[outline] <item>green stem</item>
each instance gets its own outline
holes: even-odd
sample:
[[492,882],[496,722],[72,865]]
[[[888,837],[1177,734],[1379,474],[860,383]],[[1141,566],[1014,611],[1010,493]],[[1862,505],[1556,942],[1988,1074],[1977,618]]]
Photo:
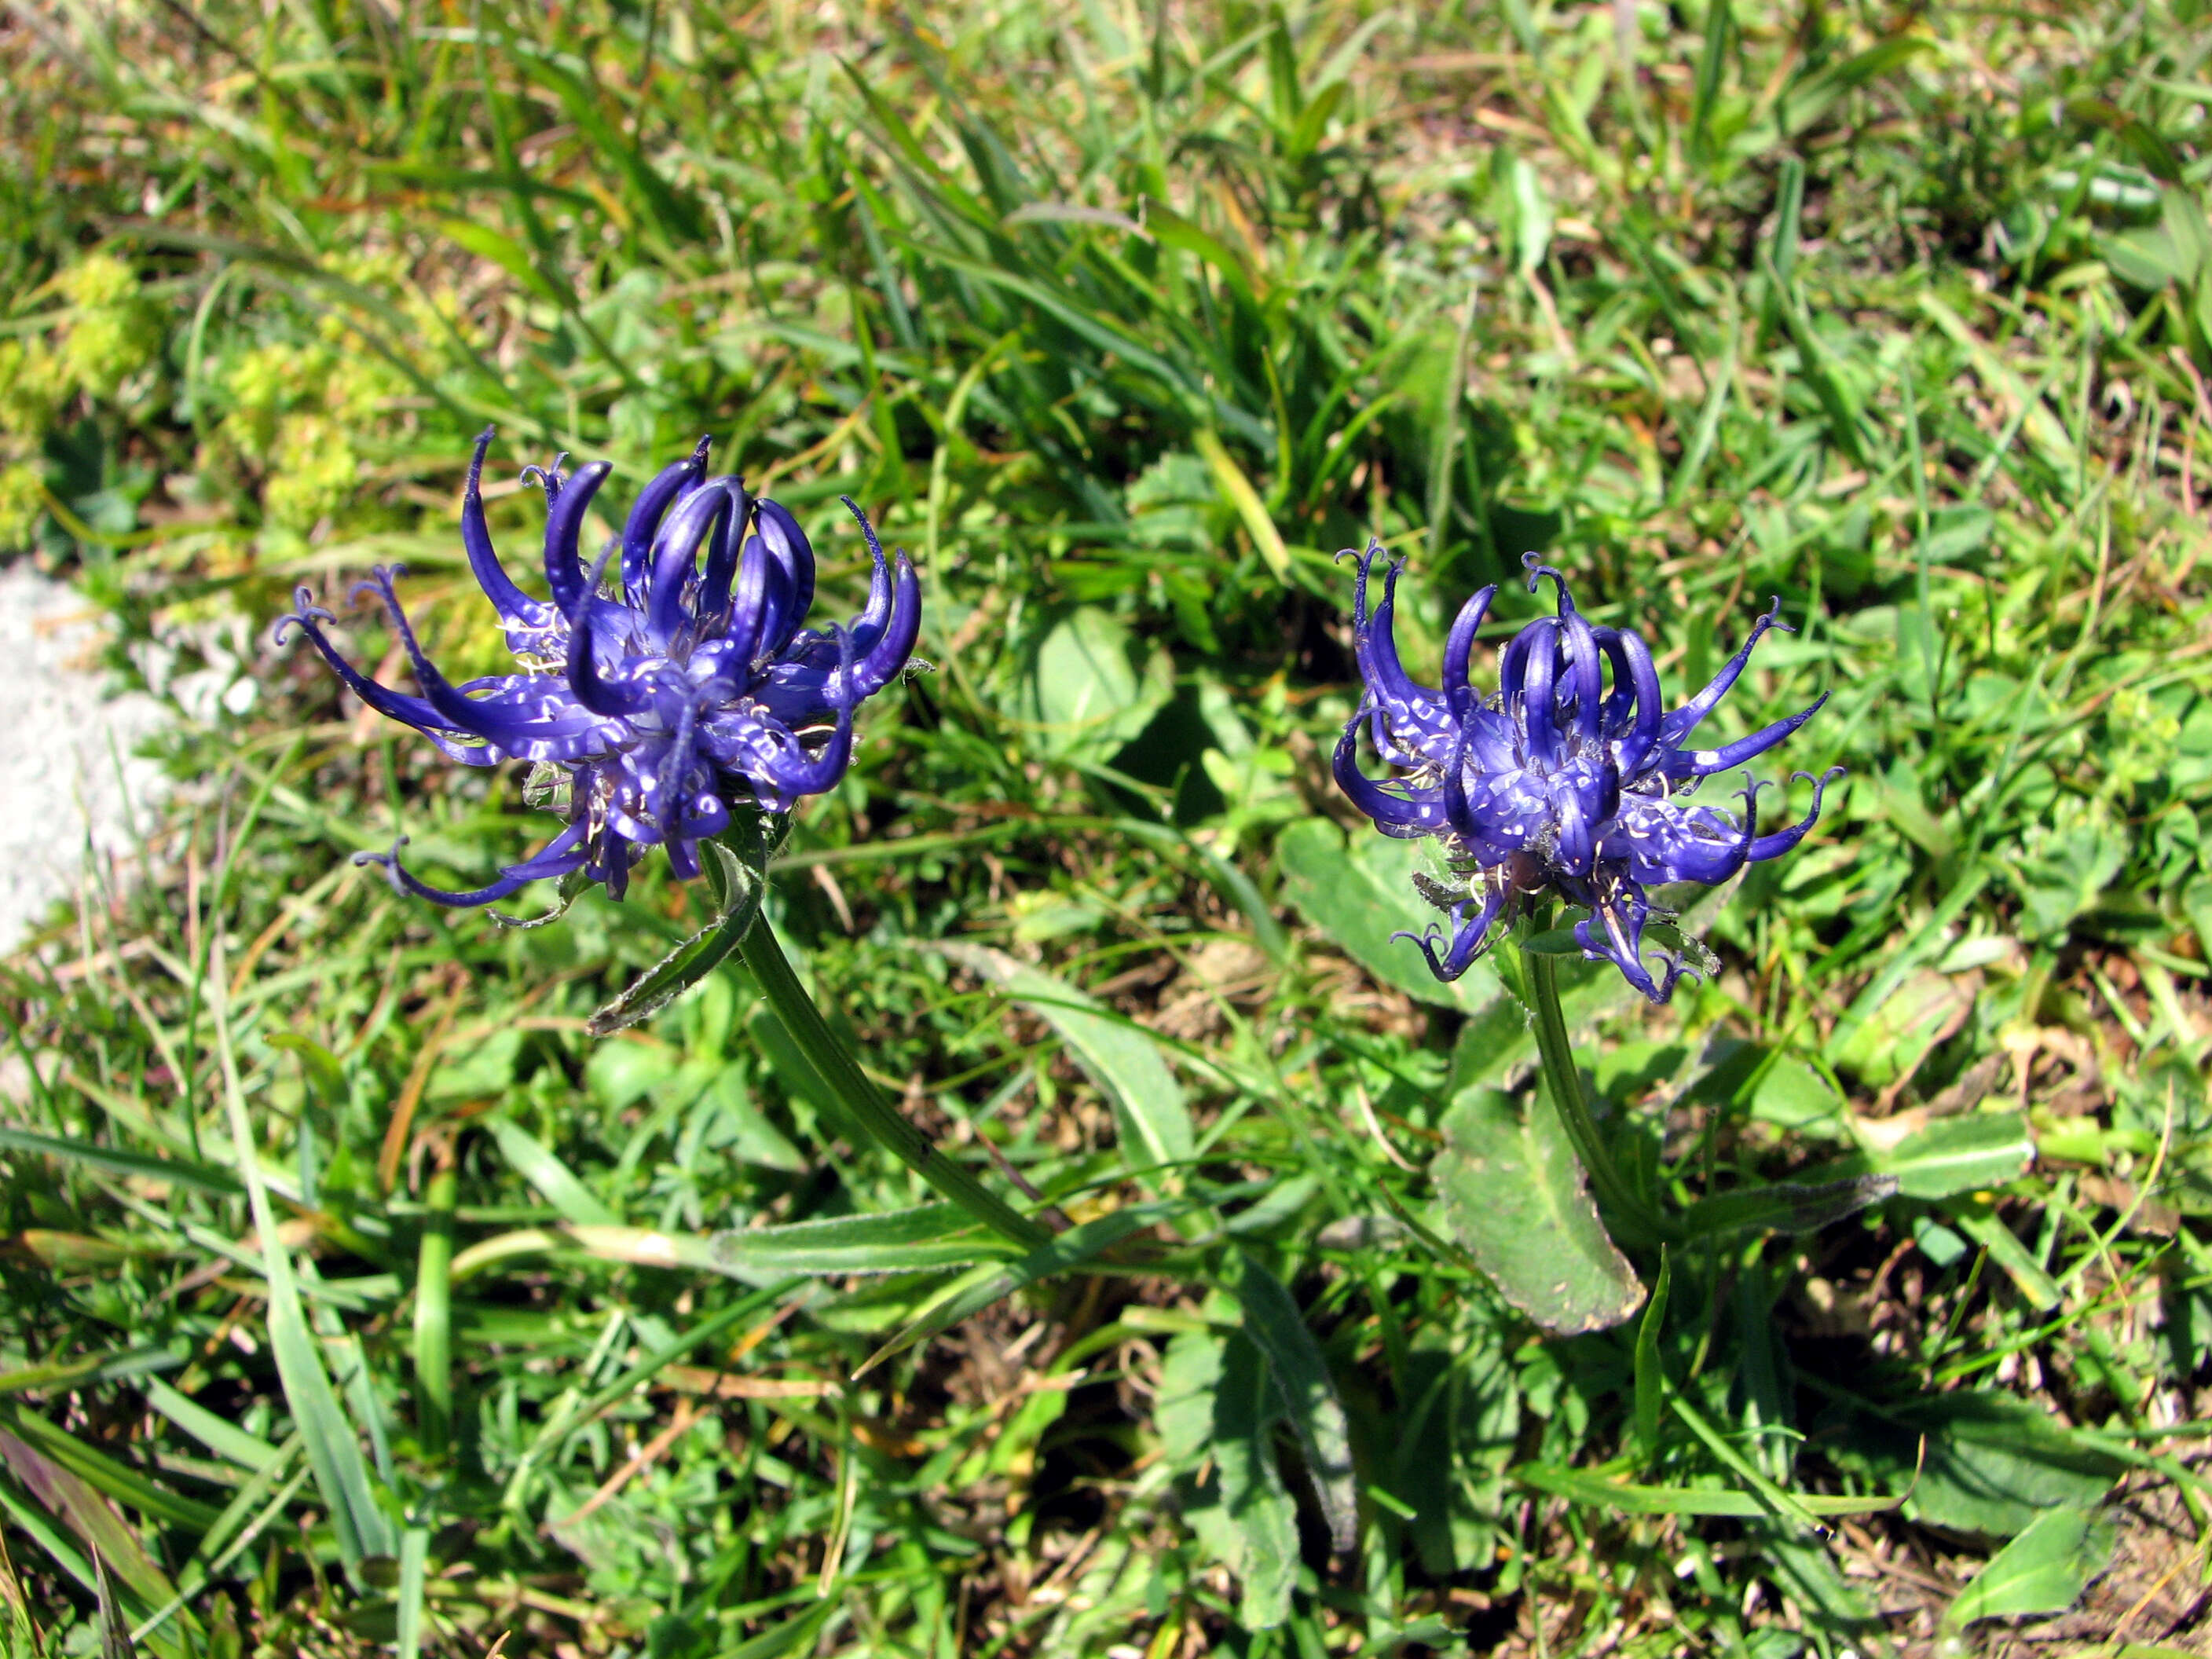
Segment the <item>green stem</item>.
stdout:
[[453,1253],[453,1231],[458,1186],[458,1170],[449,1164],[434,1173],[426,1188],[424,1224],[419,1248],[413,1355],[416,1382],[417,1441],[425,1461],[443,1460],[449,1446],[452,1415],[450,1267]]
[[737,951],[781,1025],[840,1104],[880,1146],[906,1164],[941,1194],[987,1225],[1029,1250],[1049,1243],[1053,1236],[1046,1227],[1014,1210],[939,1151],[919,1128],[904,1118],[871,1082],[842,1042],[833,1034],[798,978],[764,917],[757,920],[739,941]]
[[1674,1240],[1680,1231],[1632,1190],[1612,1162],[1584,1099],[1558,990],[1556,958],[1540,953],[1520,951],[1529,1005],[1534,1013],[1539,1051],[1547,1086],[1563,1125],[1601,1200],[1634,1243]]

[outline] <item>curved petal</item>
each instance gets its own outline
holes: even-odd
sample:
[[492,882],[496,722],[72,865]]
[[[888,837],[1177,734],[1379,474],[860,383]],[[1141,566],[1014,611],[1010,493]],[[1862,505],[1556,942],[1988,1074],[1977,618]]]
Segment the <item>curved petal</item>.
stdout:
[[809,752],[796,737],[771,726],[770,732],[779,739],[775,753],[766,762],[763,770],[769,781],[791,795],[822,794],[838,782],[849,765],[854,737],[854,712],[859,699],[848,695],[836,696],[834,687],[851,684],[854,673],[851,636],[838,629],[840,663],[833,689],[836,720],[829,742],[819,750]]
[[1427,736],[1443,737],[1452,724],[1441,692],[1419,685],[1404,671],[1395,647],[1394,627],[1395,586],[1401,566],[1394,563],[1386,573],[1383,598],[1368,617],[1364,626],[1354,625],[1355,657],[1370,695],[1395,724],[1412,727]]
[[1547,862],[1558,873],[1585,878],[1592,872],[1596,850],[1596,830],[1600,822],[1587,779],[1568,773],[1554,780],[1552,790],[1552,822],[1555,838]]
[[621,583],[625,595],[639,599],[656,531],[670,504],[695,488],[704,477],[712,438],[703,434],[689,457],[662,470],[640,493],[626,520],[622,538]]
[[1522,696],[1517,705],[1508,711],[1517,716],[1524,736],[1528,764],[1547,769],[1559,759],[1560,735],[1553,717],[1559,659],[1557,624],[1546,618],[1522,629],[1522,638],[1534,634],[1540,627],[1545,631],[1525,653]]
[[494,765],[505,757],[496,748],[460,742],[459,738],[478,734],[458,730],[426,700],[392,690],[358,672],[330,642],[318,623],[331,614],[312,605],[310,591],[303,586],[295,591],[296,611],[279,620],[276,637],[281,644],[287,623],[298,625],[343,684],[368,707],[421,732],[449,757],[460,763],[479,767]]
[[[1560,614],[1562,639],[1561,657],[1566,673],[1555,693],[1558,712],[1563,723],[1570,718],[1577,751],[1595,746],[1601,729],[1602,668],[1598,647],[1589,623],[1570,605],[1563,604]],[[1572,714],[1567,712],[1571,696]]]
[[1433,941],[1442,930],[1433,927],[1419,934],[1409,932],[1395,933],[1391,939],[1412,939],[1419,947],[1434,977],[1447,983],[1459,979],[1486,948],[1493,924],[1509,890],[1495,884],[1486,889],[1483,903],[1472,917],[1468,915],[1468,903],[1463,902],[1453,908],[1450,945],[1443,956],[1439,957]]
[[816,587],[816,562],[811,544],[795,518],[778,502],[763,498],[755,514],[758,532],[787,579],[789,596],[785,612],[777,623],[782,637],[775,637],[775,629],[770,629],[769,651],[780,653],[793,634],[804,623],[811,606]]
[[1777,720],[1757,732],[1716,750],[1692,750],[1675,749],[1665,756],[1662,768],[1671,780],[1713,775],[1741,765],[1780,744],[1808,721],[1824,705],[1829,695],[1824,692],[1812,705],[1796,714]]
[[890,567],[874,528],[861,509],[848,497],[839,498],[858,522],[871,556],[872,569],[869,595],[863,610],[850,625],[858,648],[866,651],[888,621],[893,600],[893,583]]
[[363,586],[378,590],[428,702],[448,728],[482,738],[514,758],[547,760],[566,757],[566,744],[589,732],[594,723],[587,714],[549,707],[546,698],[531,699],[537,706],[519,700],[471,698],[447,681],[424,652],[396,594],[392,569],[379,567]]
[[1693,698],[1662,719],[1659,741],[1666,747],[1678,746],[1713,709],[1739,678],[1756,644],[1768,629],[1779,627],[1785,632],[1794,631],[1780,622],[1779,597],[1775,598],[1769,611],[1756,620],[1747,638],[1714,678]]
[[1626,856],[1632,879],[1644,884],[1686,882],[1715,886],[1735,875],[1747,860],[1757,836],[1756,784],[1746,786],[1746,811],[1740,823],[1730,824],[1725,815],[1710,809],[1681,809],[1668,805],[1649,805],[1626,819]]
[[493,882],[479,889],[455,891],[431,887],[407,871],[399,855],[409,838],[401,836],[388,853],[356,853],[353,860],[356,865],[380,864],[396,890],[452,908],[477,907],[503,899],[532,881],[565,874],[584,865],[586,854],[577,848],[584,832],[581,826],[571,824],[558,834],[544,848],[525,862],[505,867]]
[[1536,656],[1551,654],[1556,651],[1557,621],[1553,618],[1540,617],[1522,627],[1501,651],[1499,659],[1499,695],[1501,702],[1510,708],[1525,690],[1531,661]]
[[921,601],[917,572],[902,548],[896,554],[896,571],[889,618],[880,635],[849,672],[848,694],[854,702],[875,694],[898,674],[910,657],[918,640],[921,615]]
[[731,514],[715,521],[708,542],[695,611],[702,631],[709,631],[710,623],[727,627],[732,585],[737,568],[740,545],[745,539],[744,529],[754,507],[754,499],[745,491],[740,481],[732,478],[721,480],[730,489],[734,503]]
[[680,708],[670,742],[657,769],[659,799],[655,815],[666,830],[676,830],[689,816],[688,807],[692,776],[698,757],[696,741],[697,710],[688,700]]
[[580,528],[592,496],[605,483],[612,468],[603,460],[586,465],[562,485],[548,484],[550,503],[544,533],[544,565],[554,605],[563,615],[573,617],[579,601],[588,592],[579,550]]
[[474,578],[502,622],[512,627],[542,629],[552,621],[552,612],[547,605],[526,593],[511,580],[496,554],[490,538],[481,492],[481,472],[496,428],[489,426],[477,438],[465,488],[461,513],[461,526],[465,551]]
[[[1650,757],[1657,742],[1662,721],[1661,690],[1655,665],[1644,641],[1632,630],[1621,629],[1615,635],[1616,690],[1608,702],[1607,728],[1617,727],[1624,716],[1627,720],[1626,729],[1620,733],[1613,757],[1622,776],[1632,777]],[[1627,700],[1626,707],[1621,706],[1624,684]]]
[[[1594,906],[1592,917],[1577,923],[1573,933],[1589,959],[1611,959],[1631,985],[1656,1006],[1669,1001],[1679,979],[1686,971],[1697,977],[1676,956],[1664,957],[1662,977],[1656,981],[1642,959],[1642,937],[1650,907],[1640,890],[1630,884]],[[1601,939],[1594,933],[1593,921],[1601,921],[1605,931]]]
[[702,543],[719,518],[732,512],[736,505],[728,480],[714,479],[686,496],[669,514],[654,538],[646,596],[646,631],[654,643],[665,649],[690,617],[686,603],[694,598],[693,579]]
[[1470,683],[1472,654],[1478,631],[1498,589],[1494,584],[1479,590],[1464,603],[1449,629],[1443,652],[1441,688],[1448,710],[1455,720],[1465,721],[1477,701]]
[[1337,745],[1331,763],[1334,778],[1347,797],[1386,834],[1404,839],[1441,833],[1448,825],[1442,792],[1421,792],[1431,798],[1425,799],[1395,794],[1362,775],[1357,766],[1357,732],[1358,721],[1355,717]]
[[650,690],[629,681],[610,679],[603,674],[598,659],[595,634],[598,607],[593,599],[612,550],[603,550],[591,572],[581,599],[570,617],[570,642],[566,662],[567,682],[577,702],[586,710],[605,718],[627,719],[647,713],[655,706]]
[[745,537],[743,551],[738,561],[735,588],[730,603],[724,635],[726,656],[730,673],[741,676],[749,674],[762,653],[763,623],[775,577],[769,569],[771,558],[759,536]]
[[1565,576],[1559,570],[1542,562],[1540,554],[1528,551],[1522,556],[1521,562],[1527,574],[1528,591],[1532,594],[1538,592],[1542,578],[1549,576],[1555,584],[1558,613],[1563,618],[1577,613]]

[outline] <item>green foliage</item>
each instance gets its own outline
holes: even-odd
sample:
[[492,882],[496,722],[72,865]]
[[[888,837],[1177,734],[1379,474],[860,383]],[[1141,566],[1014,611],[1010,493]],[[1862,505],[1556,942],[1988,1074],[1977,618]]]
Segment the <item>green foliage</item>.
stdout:
[[[0,174],[0,545],[72,574],[118,630],[114,666],[174,698],[179,795],[127,885],[96,884],[4,971],[0,1064],[0,1648],[91,1652],[117,1621],[146,1653],[1871,1652],[1934,1629],[1920,1581],[1968,1580],[1954,1622],[2072,1601],[2099,1553],[2097,1512],[2124,1474],[2161,1500],[2197,1492],[2172,1426],[2203,1419],[2212,1358],[2212,664],[2207,617],[2203,40],[2192,0],[2063,18],[1938,5],[947,10],[926,27],[859,7],[88,8],[29,14],[3,38],[13,155]],[[347,861],[404,831],[431,874],[479,882],[546,823],[519,778],[464,776],[401,734],[358,726],[319,668],[256,642],[304,580],[337,608],[370,562],[407,560],[404,594],[444,661],[490,672],[502,655],[469,590],[453,520],[468,441],[500,425],[488,492],[501,547],[526,572],[540,518],[514,470],[603,453],[634,483],[702,431],[793,507],[823,554],[824,604],[857,595],[860,550],[833,498],[848,493],[916,553],[935,669],[871,714],[852,777],[801,815],[757,898],[827,1017],[795,1030],[721,959],[721,898],[644,872],[623,907],[587,894],[526,932],[404,901]],[[1409,661],[1431,668],[1458,600],[1505,580],[1494,636],[1534,613],[1510,578],[1535,549],[1601,622],[1642,629],[1671,693],[1723,660],[1767,600],[1798,630],[1763,647],[1715,723],[1724,741],[1829,691],[1796,761],[1850,768],[1818,831],[1686,920],[1721,969],[1653,1014],[1617,976],[1549,957],[1594,1129],[1639,1201],[1681,1222],[1666,1290],[1639,1321],[1575,1337],[1544,1334],[1559,1279],[1515,1218],[1574,1207],[1615,1314],[1660,1282],[1660,1256],[1632,1239],[1624,1262],[1551,1144],[1524,1005],[1487,964],[1441,988],[1390,934],[1431,915],[1418,848],[1346,833],[1326,757],[1352,708],[1346,576],[1329,561],[1372,535],[1411,559],[1398,607]],[[1034,1248],[933,1201],[930,1180],[1023,1197]],[[878,1103],[912,1127],[890,1157],[854,1115]],[[357,661],[391,654],[383,625],[349,611]],[[829,1076],[822,1042],[849,1041],[869,1073]],[[2118,1610],[2154,1590],[2115,1553]]]

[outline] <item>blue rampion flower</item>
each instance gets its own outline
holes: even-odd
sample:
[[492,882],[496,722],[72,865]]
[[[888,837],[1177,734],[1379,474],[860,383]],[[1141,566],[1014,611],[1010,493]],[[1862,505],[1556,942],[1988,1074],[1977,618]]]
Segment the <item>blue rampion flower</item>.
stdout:
[[[462,538],[473,574],[497,614],[523,672],[451,684],[422,652],[393,591],[398,569],[379,569],[361,586],[380,593],[412,662],[421,696],[403,695],[365,678],[337,653],[319,624],[335,620],[302,586],[276,637],[296,623],[348,687],[372,708],[421,732],[453,760],[480,767],[514,759],[536,763],[525,799],[564,814],[568,825],[538,852],[480,889],[451,893],[423,884],[392,854],[361,855],[384,866],[399,890],[454,907],[494,903],[532,881],[581,872],[618,900],[645,847],[663,845],[679,878],[699,874],[698,842],[730,827],[732,806],[781,814],[838,782],[850,761],[854,710],[904,668],[919,634],[920,592],[915,569],[902,550],[890,566],[866,518],[848,501],[874,562],[868,604],[848,628],[804,629],[816,585],[812,549],[793,515],[773,501],[749,495],[736,477],[707,477],[708,441],[644,487],[617,539],[588,569],[579,557],[579,536],[587,508],[611,469],[601,461],[565,476],[559,466],[525,469],[541,483],[549,509],[543,544],[550,602],[530,597],[510,579],[493,550],[479,490],[489,429],[477,438],[462,507]],[[612,586],[602,583],[618,550]]]
[[[1659,951],[1659,978],[1644,963],[1644,928],[1674,915],[1650,901],[1649,887],[1682,881],[1711,885],[1795,847],[1818,818],[1824,787],[1842,769],[1815,780],[1812,810],[1801,823],[1765,836],[1757,833],[1757,782],[1747,780],[1742,813],[1685,804],[1704,777],[1740,765],[1779,744],[1811,717],[1826,699],[1717,750],[1684,746],[1739,678],[1758,640],[1778,622],[1779,600],[1707,687],[1680,708],[1665,712],[1650,649],[1633,630],[1590,625],[1577,611],[1562,574],[1525,556],[1531,592],[1546,575],[1558,586],[1558,615],[1524,626],[1500,652],[1498,693],[1484,698],[1469,684],[1471,651],[1497,586],[1477,592],[1458,612],[1444,647],[1441,688],[1417,685],[1401,666],[1392,629],[1397,562],[1389,567],[1381,604],[1368,611],[1369,574],[1382,550],[1371,543],[1359,563],[1352,628],[1365,694],[1334,754],[1337,782],[1387,836],[1439,840],[1451,881],[1417,873],[1416,889],[1452,919],[1447,949],[1438,956],[1437,926],[1413,938],[1440,981],[1459,978],[1525,899],[1548,891],[1591,912],[1573,931],[1588,959],[1608,958],[1652,1002],[1666,1003],[1682,974],[1698,975],[1677,952]],[[1404,775],[1377,783],[1358,770],[1357,737],[1365,726],[1379,756]]]

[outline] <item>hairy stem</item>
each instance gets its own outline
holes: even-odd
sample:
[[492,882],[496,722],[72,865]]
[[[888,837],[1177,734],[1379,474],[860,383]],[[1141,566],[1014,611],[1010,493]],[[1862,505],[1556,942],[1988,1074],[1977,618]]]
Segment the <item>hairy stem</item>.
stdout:
[[1614,1215],[1616,1226],[1635,1244],[1674,1239],[1680,1231],[1628,1186],[1612,1161],[1583,1097],[1558,989],[1556,957],[1525,951],[1520,952],[1546,1085],[1562,1123],[1603,1206]]
[[1050,1242],[1052,1234],[1045,1226],[1016,1211],[945,1155],[884,1097],[829,1027],[790,964],[764,917],[746,930],[737,951],[766,998],[771,1011],[843,1109],[880,1146],[903,1162],[940,1194],[981,1222],[1029,1250]]

